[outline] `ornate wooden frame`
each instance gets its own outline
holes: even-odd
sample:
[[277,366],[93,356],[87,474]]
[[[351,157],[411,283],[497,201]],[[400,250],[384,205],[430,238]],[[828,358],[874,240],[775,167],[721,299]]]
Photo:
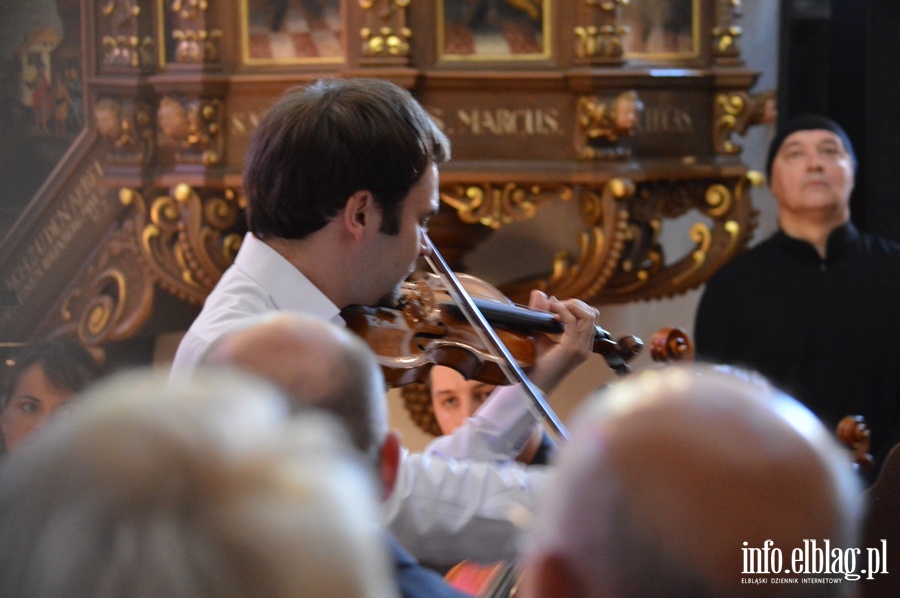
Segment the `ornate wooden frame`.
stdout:
[[[238,4],[211,0],[159,0],[156,11],[142,11],[133,0],[107,0],[101,5],[83,0],[88,128],[0,245],[0,290],[15,292],[20,306],[0,310],[0,341],[18,342],[51,334],[73,334],[89,345],[116,342],[184,327],[229,263],[243,233],[241,169],[248,138],[259,117],[285,89],[328,75],[384,77],[412,90],[451,137],[455,157],[441,173],[442,210],[431,234],[450,262],[462,268],[467,254],[493,234],[541,217],[543,207],[554,202],[577,209],[579,219],[570,232],[572,249],[533,263],[532,273],[492,281],[520,301],[531,287],[600,304],[666,297],[694,288],[745,247],[756,221],[747,190],[762,179],[741,163],[738,136],[767,119],[772,93],[750,93],[758,74],[742,67],[737,0],[696,0],[697,52],[675,56],[627,55],[623,45],[622,0],[543,1],[549,27],[547,54],[539,60],[444,60],[432,36],[438,17],[436,3],[405,0],[345,0],[341,16],[346,45],[341,63],[306,62],[265,64],[248,61],[241,41],[246,18]],[[688,216],[697,218],[685,233],[688,251],[673,256],[660,235],[667,221]],[[66,223],[66,236],[53,235]]]

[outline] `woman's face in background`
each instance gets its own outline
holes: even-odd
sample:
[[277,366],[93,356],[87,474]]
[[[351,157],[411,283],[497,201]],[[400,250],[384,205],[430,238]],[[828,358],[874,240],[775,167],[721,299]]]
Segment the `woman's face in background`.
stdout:
[[52,415],[65,406],[75,393],[69,390],[60,389],[52,385],[48,379],[41,364],[37,363],[24,370],[0,415],[0,431],[7,451],[12,451],[29,435],[43,427]]
[[451,433],[465,422],[484,402],[493,391],[495,386],[472,380],[468,381],[456,371],[448,367],[442,366],[435,366],[431,369],[429,382],[431,398],[435,417],[441,430],[445,434]]

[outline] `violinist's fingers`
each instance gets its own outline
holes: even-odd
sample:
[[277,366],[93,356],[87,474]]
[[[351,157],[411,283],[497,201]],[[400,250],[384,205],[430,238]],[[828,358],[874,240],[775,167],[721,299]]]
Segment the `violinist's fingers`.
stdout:
[[578,348],[580,352],[590,352],[593,345],[594,331],[594,326],[599,316],[599,310],[578,299],[570,299],[561,302],[552,296],[549,300],[549,311],[555,313],[564,327],[564,333],[561,343],[570,343]]
[[569,373],[588,358],[592,351],[595,332],[594,326],[599,312],[584,302],[576,299],[559,300],[554,297],[547,297],[547,310],[554,313],[563,325],[564,330],[555,344],[545,346],[530,373],[532,380],[546,391],[550,391]]
[[537,289],[531,291],[528,305],[530,309],[544,311],[550,311],[549,306],[549,298],[547,294]]

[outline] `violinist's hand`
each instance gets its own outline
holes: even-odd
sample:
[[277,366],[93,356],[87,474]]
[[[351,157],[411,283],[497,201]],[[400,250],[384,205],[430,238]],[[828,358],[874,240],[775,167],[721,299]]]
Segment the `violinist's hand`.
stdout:
[[537,310],[548,311],[555,314],[564,327],[564,331],[557,342],[548,341],[545,345],[538,345],[538,356],[534,365],[528,375],[536,385],[546,392],[550,392],[567,375],[588,358],[592,351],[595,330],[594,326],[598,321],[599,313],[597,309],[578,299],[570,299],[561,301],[538,290],[532,290],[529,302],[529,308]]

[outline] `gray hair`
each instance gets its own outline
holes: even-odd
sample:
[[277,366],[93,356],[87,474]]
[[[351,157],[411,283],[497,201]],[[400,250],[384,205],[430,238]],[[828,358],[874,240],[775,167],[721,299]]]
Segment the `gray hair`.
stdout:
[[743,542],[757,549],[769,538],[788,555],[807,538],[827,539],[844,550],[855,546],[861,515],[859,484],[847,453],[810,411],[757,376],[704,368],[673,368],[641,374],[591,398],[576,416],[569,444],[562,447],[551,493],[544,495],[535,519],[531,555],[555,554],[565,561],[585,588],[604,588],[619,596],[703,597],[752,595],[807,596],[840,595],[853,584],[769,586],[740,587]]
[[226,372],[204,373],[170,386],[164,379],[141,371],[122,374],[87,390],[78,412],[52,423],[0,467],[0,596],[54,597],[59,596],[131,597],[382,596],[396,596],[384,541],[378,531],[378,503],[375,483],[338,425],[328,416],[310,411],[289,420],[286,400],[275,388],[255,377]]

